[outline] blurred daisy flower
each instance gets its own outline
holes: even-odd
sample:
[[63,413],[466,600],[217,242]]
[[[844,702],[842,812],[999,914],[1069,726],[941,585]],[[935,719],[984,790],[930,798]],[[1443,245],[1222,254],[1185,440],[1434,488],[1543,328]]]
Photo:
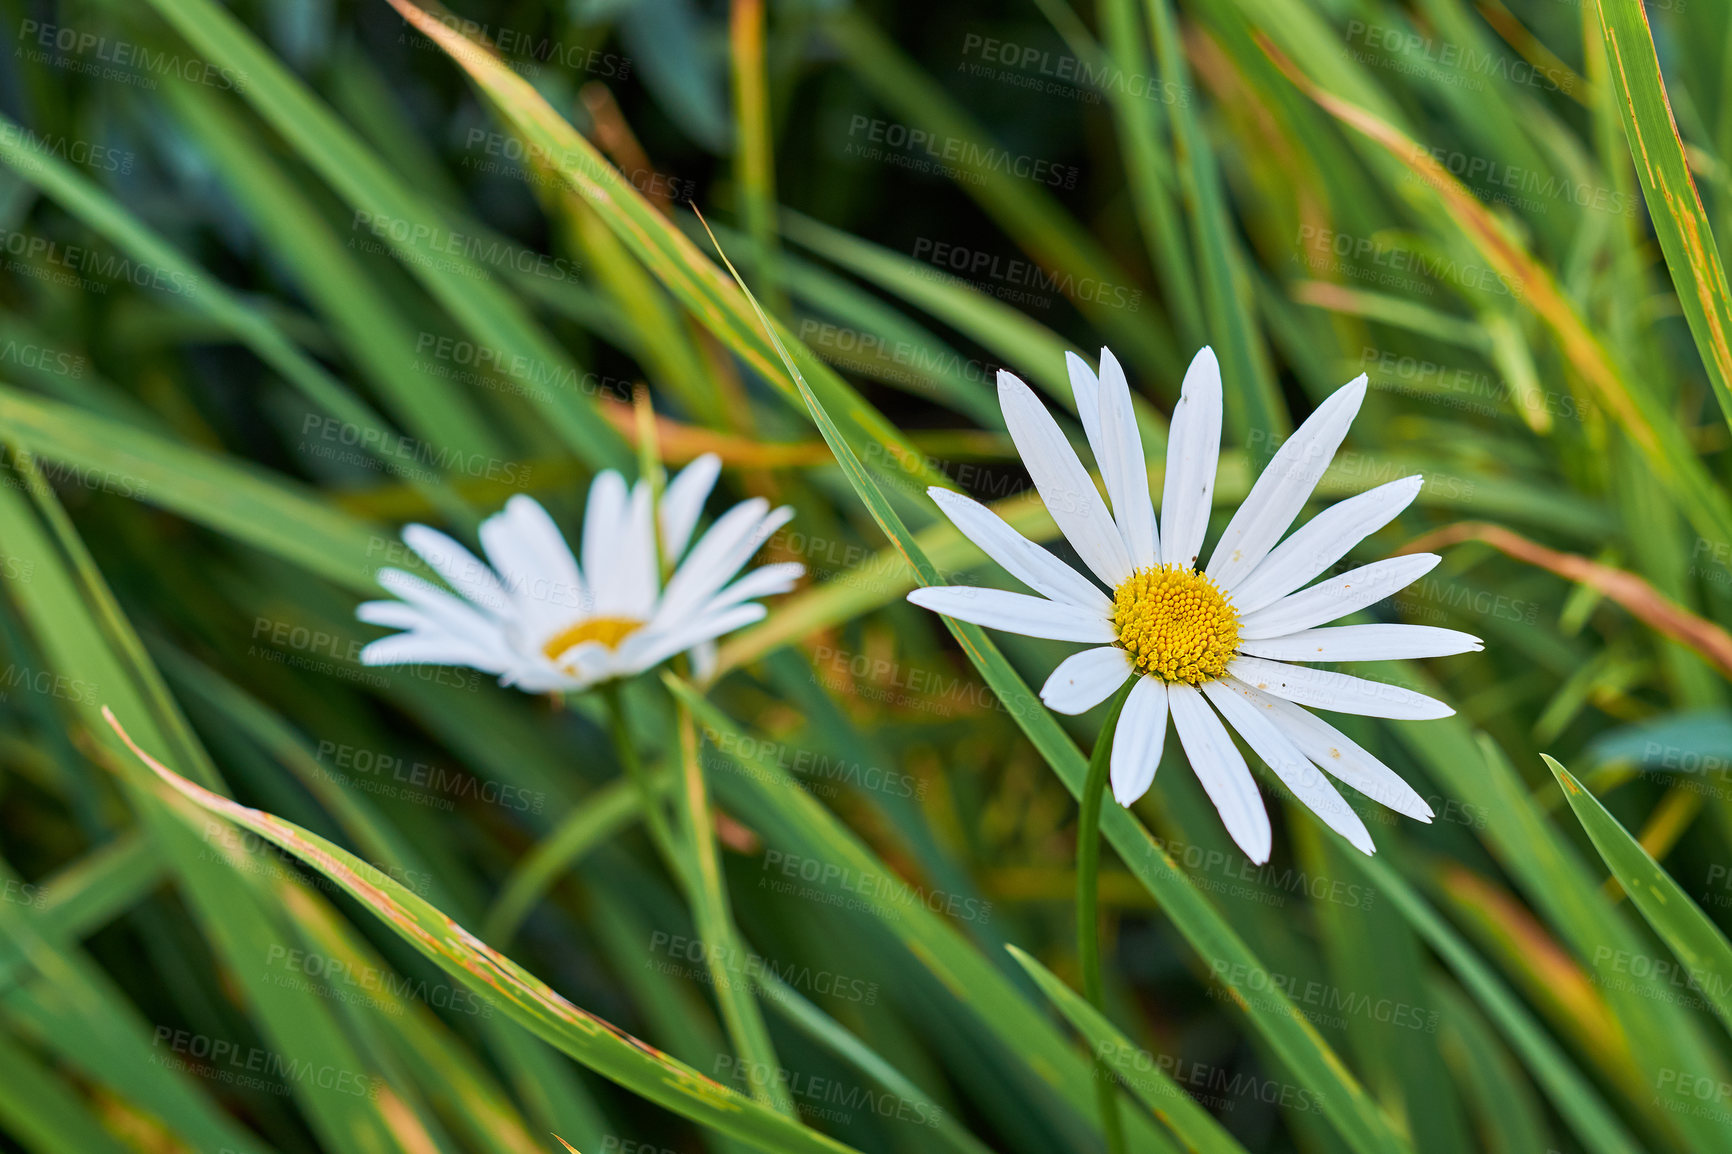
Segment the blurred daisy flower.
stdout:
[[[715,638],[764,618],[767,609],[753,599],[789,591],[804,568],[796,563],[769,564],[733,578],[793,511],[752,497],[726,512],[687,550],[720,468],[719,457],[705,454],[671,479],[653,513],[651,489],[643,480],[631,487],[612,469],[598,474],[589,491],[581,541],[582,567],[548,513],[532,497],[517,495],[479,527],[487,564],[446,534],[419,524],[405,528],[402,539],[462,597],[455,596],[404,570],[385,568],[378,583],[401,600],[370,601],[357,607],[361,621],[404,630],[366,645],[360,656],[366,665],[431,664],[470,666],[528,692],[583,690],[609,680],[634,676],[681,652],[690,652],[701,677],[713,661]],[[664,588],[661,578],[663,562],[673,571]]]
[[1091,644],[1056,667],[1040,695],[1057,713],[1078,714],[1108,700],[1132,677],[1110,751],[1110,781],[1117,802],[1128,806],[1148,790],[1161,758],[1169,716],[1185,754],[1236,843],[1257,863],[1269,859],[1272,836],[1266,809],[1229,725],[1307,807],[1367,855],[1374,847],[1362,821],[1317,767],[1391,809],[1428,822],[1433,811],[1397,774],[1305,707],[1396,719],[1440,719],[1454,710],[1412,690],[1294,663],[1438,657],[1481,649],[1479,639],[1453,630],[1397,623],[1319,627],[1388,597],[1428,572],[1441,558],[1423,553],[1378,561],[1309,585],[1357,544],[1396,517],[1421,490],[1419,475],[1396,480],[1341,501],[1282,539],[1334,456],[1366,393],[1363,374],[1330,396],[1279,449],[1200,567],[1215,480],[1223,411],[1219,365],[1205,347],[1188,368],[1171,424],[1159,524],[1151,504],[1144,454],[1123,369],[1105,349],[1098,378],[1077,355],[1066,354],[1077,409],[1111,505],[1111,511],[1052,416],[1021,379],[1000,371],[998,396],[1011,436],[1053,520],[1101,586],[1018,533],[985,506],[937,487],[930,494],[962,533],[1038,596],[963,586],[916,588],[909,601],[951,617],[1026,636]]

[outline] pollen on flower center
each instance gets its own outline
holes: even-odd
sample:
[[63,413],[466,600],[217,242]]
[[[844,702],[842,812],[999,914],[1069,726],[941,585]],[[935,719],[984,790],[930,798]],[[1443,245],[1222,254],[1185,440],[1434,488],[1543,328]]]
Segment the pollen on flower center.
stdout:
[[1130,654],[1138,671],[1171,682],[1184,682],[1195,685],[1223,676],[1238,643],[1238,616],[1229,599],[1205,574],[1175,565],[1165,565],[1137,570],[1114,591],[1112,620],[1121,646]]
[[550,660],[556,660],[575,645],[590,641],[598,641],[610,650],[616,649],[624,639],[643,626],[644,622],[633,618],[613,617],[595,617],[574,624],[549,639],[543,647],[543,651]]

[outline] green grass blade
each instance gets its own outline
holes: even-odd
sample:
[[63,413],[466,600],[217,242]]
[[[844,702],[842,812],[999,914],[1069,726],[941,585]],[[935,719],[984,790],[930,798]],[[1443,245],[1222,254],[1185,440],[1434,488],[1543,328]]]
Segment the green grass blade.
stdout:
[[1547,755],[1541,755],[1598,852],[1645,919],[1689,972],[1692,987],[1700,989],[1728,1029],[1732,1029],[1732,943],[1648,852],[1562,764]]
[[348,203],[356,215],[351,232],[359,244],[389,245],[430,293],[481,342],[505,358],[523,357],[539,387],[531,393],[552,425],[580,457],[594,467],[623,467],[631,461],[627,445],[584,399],[577,385],[583,378],[563,349],[544,333],[470,252],[488,252],[487,244],[471,245],[472,239],[397,177],[228,11],[210,0],[152,0],[154,8],[203,54],[248,78],[242,95]]
[[776,1152],[842,1152],[851,1149],[764,1108],[626,1034],[601,1019],[577,1007],[404,886],[333,843],[281,819],[237,803],[187,780],[134,744],[107,708],[103,712],[134,754],[194,809],[217,814],[282,848],[330,879],[429,959],[522,1024],[581,1063],[622,1086],[687,1118]]
[[1615,1113],[1603,1102],[1594,1086],[1579,1072],[1553,1038],[1483,960],[1404,878],[1380,858],[1353,858],[1353,862],[1394,903],[1413,928],[1443,960],[1496,1025],[1585,1146],[1596,1154],[1637,1154],[1642,1149]]
[[253,465],[141,431],[134,426],[56,402],[39,399],[0,385],[0,422],[9,438],[43,459],[89,471],[113,491],[167,509],[285,559],[357,592],[374,592],[378,551],[392,540],[382,527],[372,527],[331,507],[308,490]]
[[1678,298],[1725,419],[1732,426],[1732,295],[1709,221],[1691,171],[1660,68],[1646,10],[1640,0],[1599,0],[1595,6],[1633,162]]
[[482,937],[506,946],[531,909],[564,872],[598,845],[629,828],[639,817],[640,807],[638,792],[632,783],[623,779],[609,783],[589,796],[515,866],[482,924]]
[[1122,1034],[1108,1019],[1025,951],[1010,945],[1009,952],[1086,1041],[1091,1051],[1118,1073],[1124,1083],[1188,1150],[1201,1154],[1245,1154],[1245,1148],[1139,1047]]

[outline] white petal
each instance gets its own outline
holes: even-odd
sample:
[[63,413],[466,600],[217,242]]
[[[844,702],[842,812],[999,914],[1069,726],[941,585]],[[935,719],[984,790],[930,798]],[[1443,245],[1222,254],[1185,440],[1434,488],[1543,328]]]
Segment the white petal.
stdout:
[[1273,721],[1269,715],[1223,681],[1217,680],[1203,684],[1202,690],[1233,728],[1303,804],[1363,853],[1370,855],[1375,852],[1371,837],[1360,817],[1330,783],[1324,773],[1308,759]]
[[719,476],[722,461],[716,454],[710,453],[697,457],[669,482],[663,492],[659,515],[662,548],[668,561],[676,563],[689,544],[705,503]]
[[1375,562],[1327,579],[1240,618],[1239,636],[1246,640],[1280,637],[1335,620],[1391,596],[1431,570],[1442,558],[1435,554],[1412,554]]
[[1090,611],[1037,597],[994,589],[963,586],[933,586],[915,589],[906,596],[910,602],[940,613],[979,625],[1031,637],[1096,644],[1107,644],[1116,640],[1116,632],[1109,619]]
[[1073,394],[1079,418],[1091,449],[1098,461],[1102,442],[1099,412],[1099,382],[1096,374],[1081,357],[1067,350],[1065,357]]
[[431,631],[438,628],[420,610],[405,602],[394,600],[378,600],[361,603],[357,606],[356,615],[361,622],[397,629]]
[[1328,671],[1270,661],[1250,656],[1238,656],[1228,665],[1228,673],[1252,686],[1300,705],[1337,712],[1406,720],[1424,720],[1452,716],[1455,711],[1444,703],[1402,687]]
[[1228,525],[1210,559],[1207,575],[1226,590],[1253,572],[1297,516],[1330,463],[1360,407],[1366,391],[1367,379],[1363,374],[1331,395],[1279,448]]
[[1085,563],[1107,586],[1115,588],[1130,574],[1132,566],[1120,533],[1094,484],[1051,415],[1022,381],[1002,370],[998,376],[999,398],[1009,431],[1043,501],[1057,525]]
[[700,683],[707,683],[714,676],[718,663],[718,649],[714,639],[697,643],[691,648],[690,653],[693,674]]
[[633,485],[628,502],[619,521],[620,535],[611,545],[609,563],[612,575],[603,592],[597,591],[595,613],[599,616],[646,620],[654,613],[660,586],[650,485],[641,479]]
[[400,633],[368,643],[360,653],[361,663],[369,666],[419,664],[429,664],[471,667],[487,673],[499,673],[508,666],[497,654],[489,653],[455,637],[414,633]]
[[595,680],[582,675],[582,671],[571,673],[557,669],[549,664],[545,666],[526,664],[500,672],[499,683],[502,687],[512,687],[527,693],[577,691],[587,688]]
[[488,650],[503,647],[501,631],[497,624],[468,603],[416,576],[401,570],[384,569],[376,576],[380,585],[419,610],[432,627],[479,649]]
[[654,621],[661,628],[690,615],[733,578],[777,529],[793,516],[792,510],[786,506],[766,512],[769,503],[762,498],[751,498],[734,506],[710,527],[682,561],[669,581]]
[[1225,684],[1265,710],[1280,729],[1311,761],[1372,801],[1429,824],[1434,812],[1420,795],[1394,771],[1327,722],[1295,704],[1258,690],[1234,678],[1226,678]]
[[1100,471],[1112,504],[1112,511],[1134,568],[1146,568],[1158,564],[1157,527],[1148,485],[1147,467],[1124,370],[1109,349],[1102,348],[1099,399],[1100,440],[1095,450]]
[[1199,691],[1188,684],[1180,682],[1168,685],[1169,705],[1175,728],[1192,767],[1235,842],[1257,864],[1267,863],[1272,847],[1272,833],[1268,816],[1250,770],[1216,714],[1209,707]]
[[1443,656],[1482,650],[1483,644],[1480,639],[1459,631],[1434,627],[1402,624],[1369,624],[1310,629],[1275,638],[1241,641],[1238,648],[1241,653],[1275,660],[1309,662],[1333,662],[1407,659]]
[[1127,699],[1119,720],[1110,755],[1110,779],[1115,800],[1122,806],[1130,806],[1149,789],[1162,757],[1168,717],[1168,685],[1157,678],[1145,676],[1139,679]]
[[[508,501],[504,510],[484,520],[479,529],[481,543],[512,603],[513,612],[527,632],[537,634],[557,629],[590,611],[594,600],[570,560],[570,551],[538,503],[525,496]],[[568,563],[563,563],[544,536],[551,531]]]
[[1040,692],[1043,703],[1056,712],[1068,715],[1080,714],[1098,705],[1112,695],[1133,672],[1128,653],[1115,646],[1105,646],[1082,651],[1072,655],[1060,663],[1046,681]]
[[788,592],[805,570],[800,562],[784,562],[765,566],[752,570],[717,593],[705,606],[701,615],[706,615],[745,601]]
[[1188,368],[1170,426],[1162,504],[1160,512],[1160,556],[1165,563],[1194,568],[1207,529],[1218,460],[1223,412],[1221,379],[1218,362],[1211,348],[1206,346],[1198,352]]
[[994,561],[1028,587],[1052,599],[1110,615],[1112,602],[1093,583],[1043,547],[1025,538],[989,508],[961,494],[933,486],[928,493],[958,529]]
[[627,639],[618,652],[617,663],[623,673],[639,673],[681,652],[763,619],[769,611],[760,603],[751,603],[730,607],[678,625],[663,633],[645,630]]
[[551,589],[543,593],[546,599],[563,608],[590,603],[581,578],[577,561],[563,535],[543,506],[527,495],[517,495],[506,501],[505,512],[517,537],[536,557],[540,575]]
[[625,480],[619,472],[609,469],[596,475],[589,491],[582,531],[582,574],[593,599],[592,614],[613,616],[619,615],[627,594],[625,583],[626,570],[621,564],[621,545],[629,531],[631,495]]
[[1240,615],[1252,613],[1308,583],[1370,534],[1383,527],[1411,503],[1420,490],[1424,479],[1416,475],[1387,483],[1326,508],[1275,548],[1238,586],[1227,588]]
[[403,541],[449,584],[473,604],[495,615],[506,613],[510,604],[509,597],[491,569],[464,546],[444,533],[420,524],[411,524],[403,530]]

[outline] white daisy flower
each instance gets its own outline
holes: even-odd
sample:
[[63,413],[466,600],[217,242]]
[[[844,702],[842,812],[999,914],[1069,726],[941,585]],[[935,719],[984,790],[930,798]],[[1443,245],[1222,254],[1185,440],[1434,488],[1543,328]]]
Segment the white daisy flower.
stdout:
[[[642,480],[630,488],[616,470],[598,473],[589,492],[581,542],[582,568],[546,510],[528,495],[515,496],[478,531],[488,564],[443,532],[416,523],[404,529],[403,540],[460,594],[459,598],[399,568],[381,569],[378,583],[401,600],[363,602],[356,613],[363,622],[405,630],[367,644],[360,657],[368,666],[423,663],[473,667],[528,692],[582,690],[608,680],[636,675],[681,652],[691,651],[701,677],[712,658],[715,638],[764,618],[767,609],[752,599],[789,591],[804,568],[795,562],[762,566],[733,581],[734,576],[793,512],[754,497],[730,508],[686,551],[720,469],[720,458],[705,454],[670,480],[652,517],[650,487]],[[674,569],[664,589],[660,579],[659,553]]]
[[1279,449],[1227,526],[1205,566],[1199,566],[1211,508],[1222,423],[1222,389],[1216,356],[1204,347],[1188,368],[1171,424],[1161,514],[1157,524],[1126,376],[1111,352],[1103,349],[1099,377],[1075,354],[1066,354],[1078,413],[1109,499],[1110,508],[1052,417],[1026,384],[1005,371],[997,376],[1000,402],[1011,436],[1048,511],[1100,586],[965,496],[935,487],[928,492],[961,532],[1038,596],[963,586],[920,588],[908,600],[951,617],[1022,635],[1090,644],[1058,665],[1040,693],[1049,709],[1075,715],[1098,705],[1135,677],[1117,725],[1109,764],[1114,797],[1127,807],[1148,790],[1160,761],[1169,715],[1193,768],[1238,846],[1259,864],[1271,855],[1271,826],[1255,782],[1223,719],[1303,803],[1367,855],[1374,845],[1362,821],[1317,767],[1391,809],[1428,822],[1433,811],[1397,774],[1305,707],[1405,720],[1452,715],[1448,705],[1404,688],[1292,663],[1437,657],[1481,649],[1479,639],[1454,630],[1401,624],[1319,627],[1390,596],[1427,572],[1441,559],[1433,554],[1402,556],[1362,566],[1301,589],[1402,511],[1421,490],[1419,475],[1393,481],[1339,502],[1281,540],[1332,459],[1364,397],[1363,374],[1328,398]]

